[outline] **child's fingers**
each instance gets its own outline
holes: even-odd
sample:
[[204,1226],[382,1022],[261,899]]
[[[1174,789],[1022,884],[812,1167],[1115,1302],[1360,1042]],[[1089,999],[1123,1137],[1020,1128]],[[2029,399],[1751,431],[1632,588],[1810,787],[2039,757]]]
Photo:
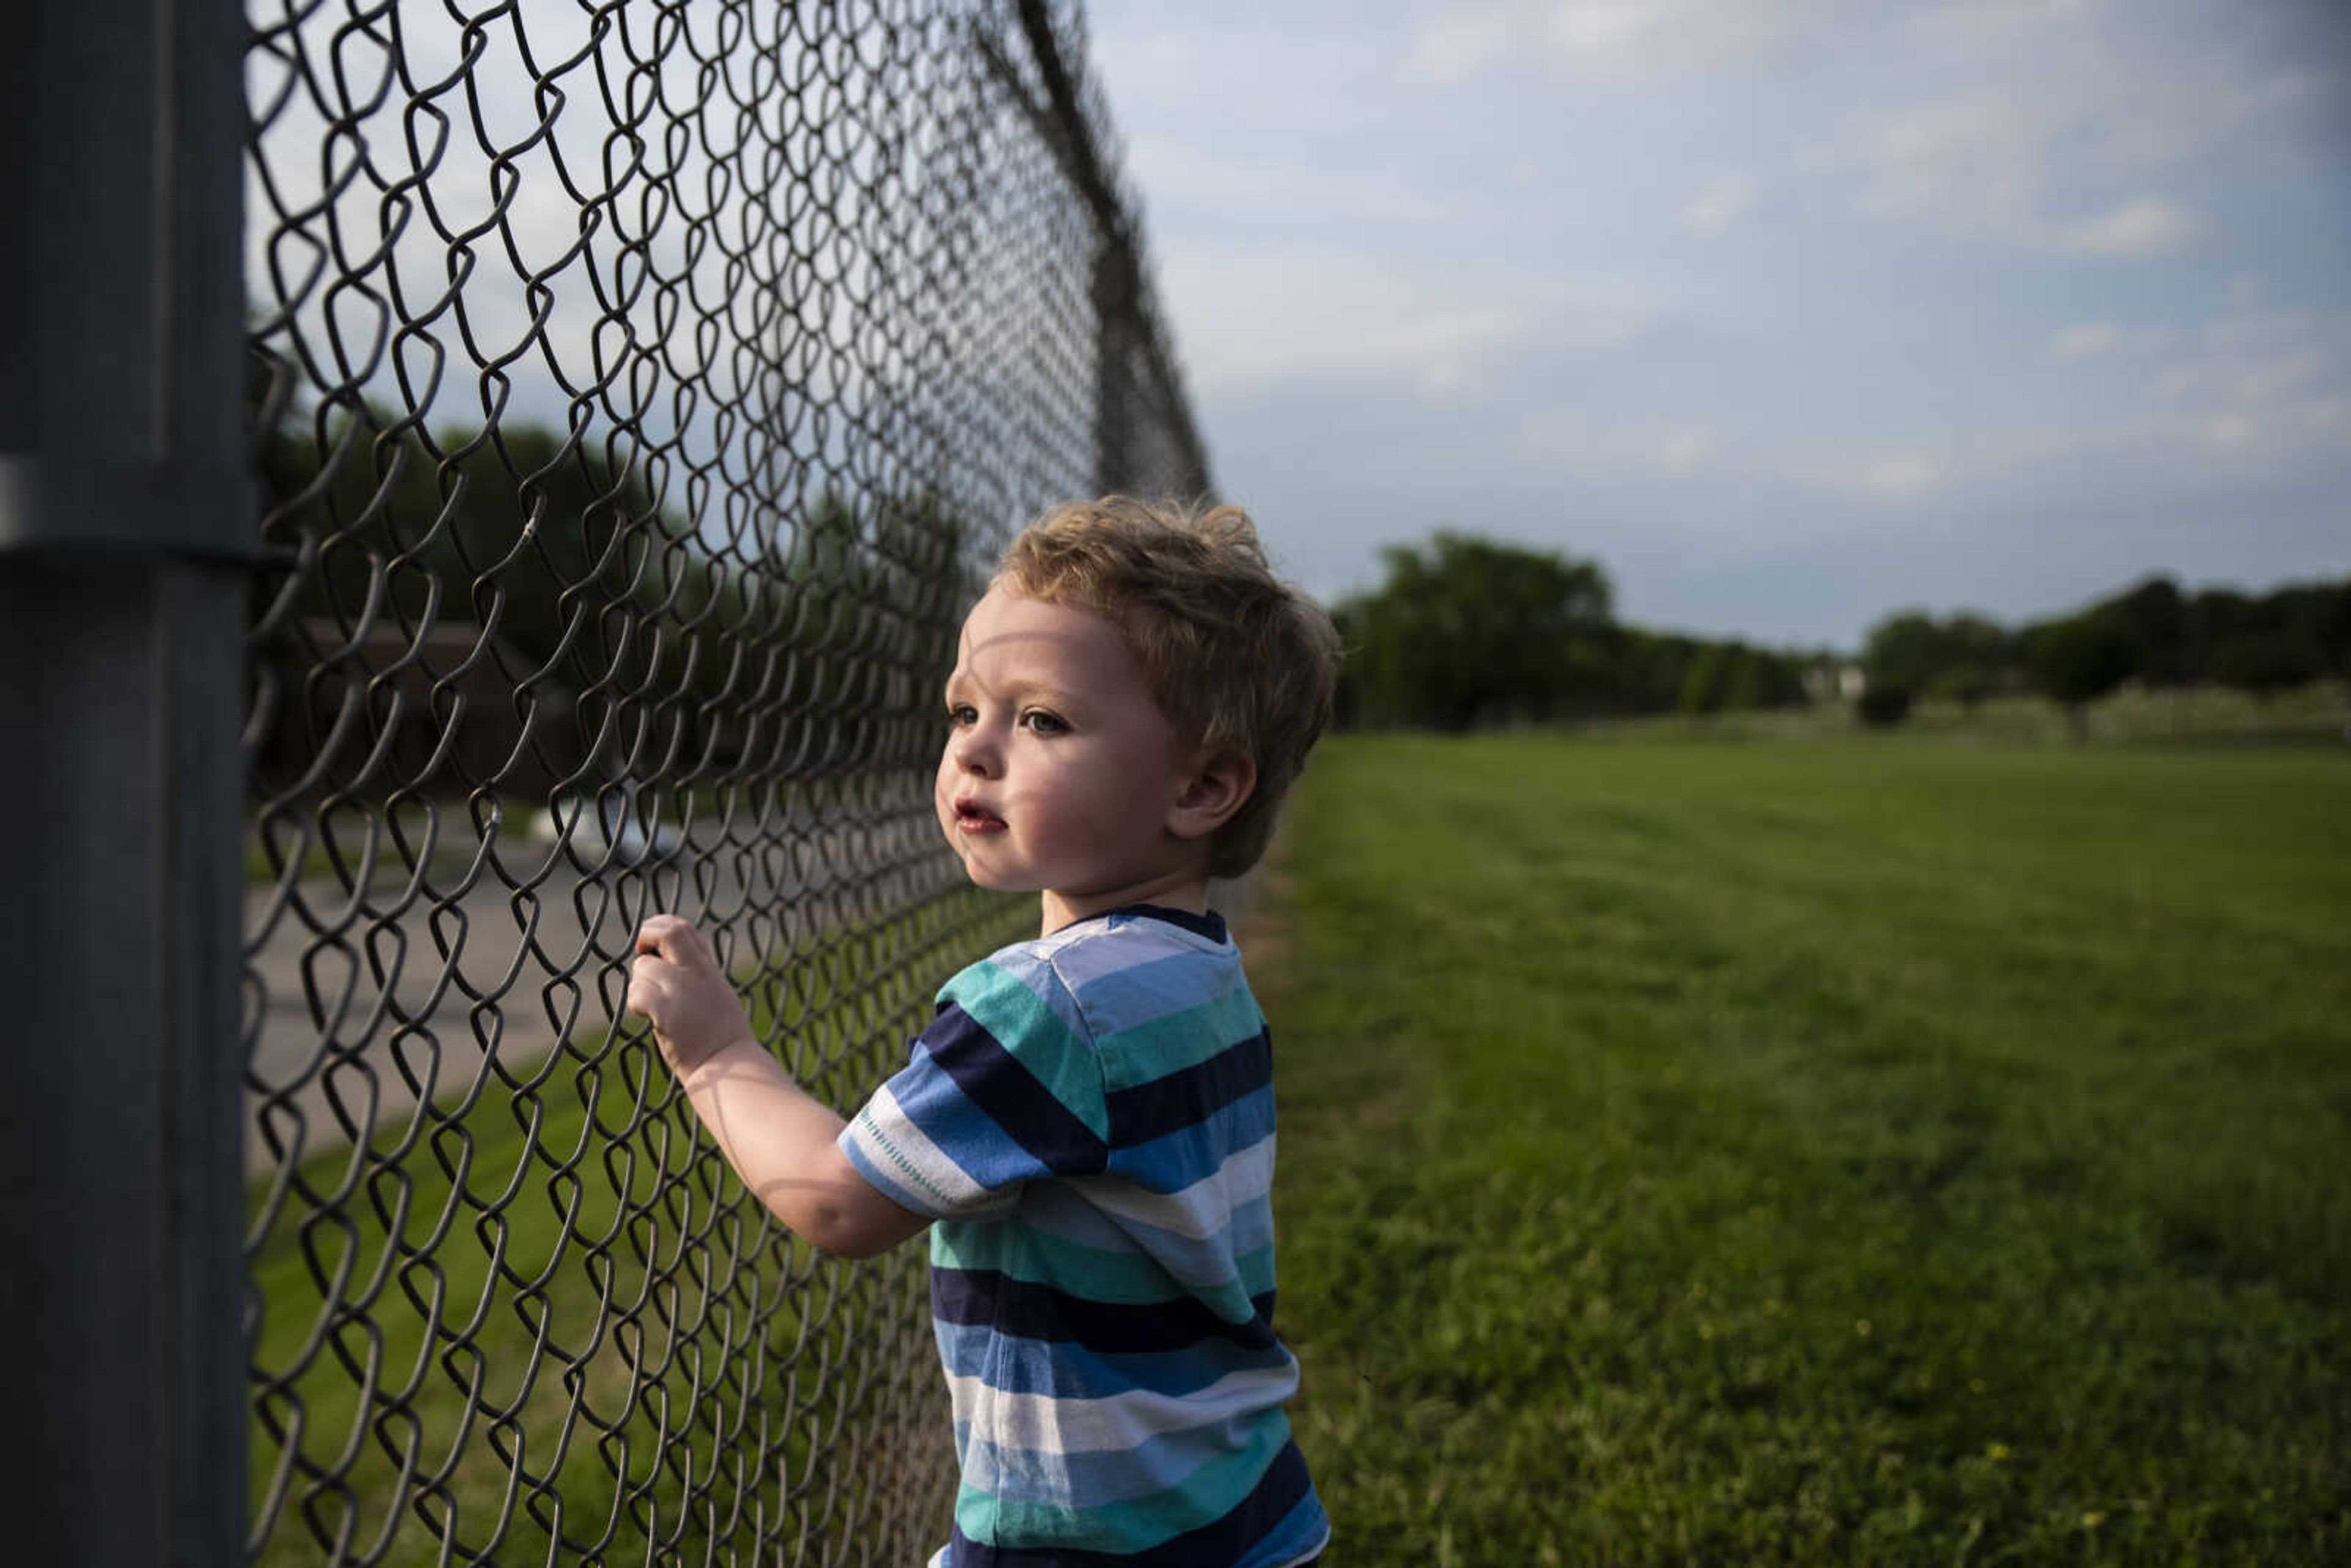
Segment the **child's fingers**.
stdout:
[[641,956],[632,963],[623,1007],[630,1013],[657,1019],[669,995],[670,967],[657,959]]
[[680,946],[693,931],[691,925],[674,915],[657,914],[646,917],[638,929],[634,942],[634,952],[639,955],[655,955],[674,959]]
[[635,938],[634,952],[641,956],[653,956],[684,967],[715,967],[716,961],[705,939],[691,923],[676,915],[664,914],[649,916],[640,926]]

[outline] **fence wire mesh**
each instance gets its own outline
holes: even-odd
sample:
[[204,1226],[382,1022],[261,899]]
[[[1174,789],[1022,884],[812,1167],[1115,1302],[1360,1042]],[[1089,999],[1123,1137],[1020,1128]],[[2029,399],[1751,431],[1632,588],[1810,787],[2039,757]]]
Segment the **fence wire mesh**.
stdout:
[[794,1242],[725,1169],[622,1000],[634,927],[656,909],[695,918],[743,985],[763,1035],[818,1096],[848,1107],[899,1063],[938,980],[1034,915],[966,888],[929,816],[937,697],[961,607],[1007,528],[1054,497],[1113,488],[1199,492],[1207,476],[1154,307],[1074,10],[1026,3],[253,1],[246,59],[248,413],[270,567],[251,600],[246,979],[250,1556],[263,1563],[915,1563],[945,1533],[953,1466],[914,1249],[841,1267]]

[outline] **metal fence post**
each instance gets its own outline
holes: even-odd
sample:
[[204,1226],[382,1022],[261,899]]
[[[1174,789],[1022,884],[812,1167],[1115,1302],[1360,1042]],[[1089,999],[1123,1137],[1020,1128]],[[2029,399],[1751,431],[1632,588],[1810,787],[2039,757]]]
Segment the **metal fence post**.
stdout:
[[[1089,120],[1077,71],[1061,51],[1048,0],[1019,0],[1018,17],[1045,96],[1041,104],[1031,98],[1002,55],[983,47],[992,69],[1052,153],[1094,222],[1096,235],[1091,296],[1096,317],[1095,445],[1094,486],[1098,493],[1154,488],[1187,498],[1206,498],[1211,492],[1205,455],[1191,420],[1186,396],[1145,306],[1147,293],[1136,229]],[[1147,411],[1172,447],[1173,467],[1154,474],[1138,450]]]
[[0,187],[0,1163],[12,1428],[19,1434],[8,1555],[24,1563],[229,1564],[243,1559],[246,1427],[242,1392],[238,1034],[242,554],[254,532],[245,497],[240,259],[243,16],[236,6],[158,0],[38,0],[14,48],[0,52],[0,113],[10,120]]
[[1138,266],[1132,246],[1123,232],[1105,232],[1095,249],[1092,296],[1096,315],[1096,462],[1094,490],[1106,496],[1139,487],[1140,466],[1135,450],[1138,423],[1135,402],[1134,354],[1148,341],[1140,310]]

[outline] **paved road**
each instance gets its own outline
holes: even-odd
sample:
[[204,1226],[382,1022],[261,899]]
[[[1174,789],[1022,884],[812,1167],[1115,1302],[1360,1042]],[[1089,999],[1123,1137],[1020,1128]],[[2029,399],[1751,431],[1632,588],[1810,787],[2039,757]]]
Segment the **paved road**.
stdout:
[[517,1076],[558,1045],[558,1021],[591,1034],[607,1027],[606,995],[617,1005],[632,932],[645,914],[666,909],[708,924],[758,910],[796,947],[820,934],[841,891],[873,874],[858,868],[897,866],[897,877],[922,877],[921,857],[935,854],[935,829],[904,819],[862,826],[811,824],[753,852],[734,848],[614,862],[588,875],[547,844],[500,844],[508,875],[538,879],[528,894],[517,894],[486,866],[468,884],[465,860],[439,859],[413,886],[405,873],[379,874],[358,897],[330,878],[247,890],[247,1025],[257,1009],[261,1026],[248,1064],[244,1143],[248,1176],[272,1170],[286,1155],[272,1147],[265,1124],[306,1156],[350,1142],[335,1107],[374,1132],[404,1122],[417,1099],[409,1073],[437,1099],[457,1092],[483,1070],[488,1034],[499,1066]]

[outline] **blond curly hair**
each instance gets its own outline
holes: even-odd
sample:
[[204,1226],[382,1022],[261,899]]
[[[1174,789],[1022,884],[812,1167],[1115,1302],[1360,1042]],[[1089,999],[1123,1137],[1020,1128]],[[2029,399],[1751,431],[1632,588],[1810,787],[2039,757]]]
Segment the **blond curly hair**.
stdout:
[[1330,719],[1341,654],[1339,636],[1322,608],[1273,574],[1251,518],[1236,506],[1203,507],[1113,496],[1057,506],[1018,535],[1005,552],[996,580],[1025,597],[1081,609],[1113,622],[1137,657],[1155,702],[1190,744],[1249,757],[1257,773],[1253,793],[1209,841],[1208,875],[1229,878],[1246,872],[1263,855],[1282,800]]

